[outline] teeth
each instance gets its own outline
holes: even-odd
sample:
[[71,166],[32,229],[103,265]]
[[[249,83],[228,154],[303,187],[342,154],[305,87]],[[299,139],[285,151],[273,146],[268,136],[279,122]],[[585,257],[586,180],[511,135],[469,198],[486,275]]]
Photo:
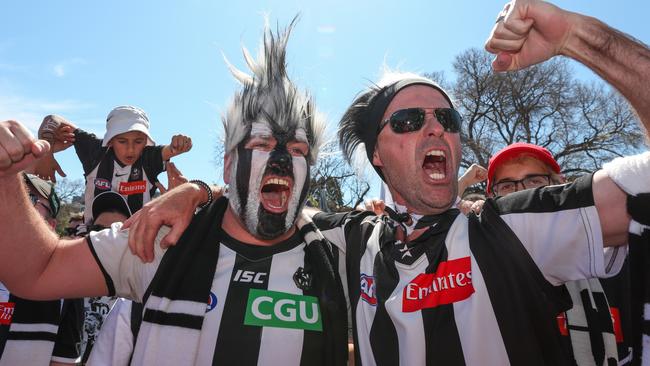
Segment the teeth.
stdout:
[[441,150],[432,150],[427,153],[426,156],[437,156],[446,157],[445,152]]
[[287,180],[278,178],[273,178],[266,182],[268,183],[265,184],[274,184],[286,186],[288,187],[289,185]]
[[286,191],[283,191],[281,195],[281,207],[285,207],[284,206],[287,200],[287,196],[288,196]]
[[446,175],[443,173],[432,173],[429,175],[431,179],[438,180],[444,179]]

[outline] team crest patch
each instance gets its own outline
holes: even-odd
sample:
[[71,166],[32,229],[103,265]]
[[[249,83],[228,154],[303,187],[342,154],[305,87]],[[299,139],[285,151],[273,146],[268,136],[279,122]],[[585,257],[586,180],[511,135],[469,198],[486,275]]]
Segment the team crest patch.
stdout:
[[304,291],[311,289],[312,283],[312,277],[310,273],[306,272],[303,268],[304,267],[299,267],[296,271],[293,276],[293,279],[295,283],[298,288]]
[[474,292],[472,281],[471,261],[469,256],[439,263],[436,273],[424,273],[420,274],[404,287],[402,309],[405,312],[411,312],[418,311],[425,308],[434,308],[440,305],[450,304],[456,302],[469,298]]
[[209,295],[208,303],[207,304],[206,313],[209,312],[215,308],[217,304],[217,298],[215,294],[211,291]]
[[110,190],[111,188],[111,183],[109,180],[101,178],[95,178],[94,180],[94,184],[97,189],[104,190]]
[[373,306],[377,305],[377,300],[375,294],[375,284],[374,277],[362,273],[360,276],[360,295],[362,300]]
[[12,320],[13,315],[15,306],[15,302],[0,302],[0,325],[10,325]]

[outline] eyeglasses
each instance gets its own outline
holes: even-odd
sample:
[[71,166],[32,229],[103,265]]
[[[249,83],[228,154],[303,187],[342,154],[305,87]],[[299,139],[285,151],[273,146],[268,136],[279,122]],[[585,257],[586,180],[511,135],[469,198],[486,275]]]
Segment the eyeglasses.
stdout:
[[433,113],[438,122],[443,126],[445,132],[456,133],[460,131],[462,124],[462,117],[454,108],[407,108],[395,111],[389,118],[381,122],[378,131],[382,130],[386,124],[390,123],[391,128],[394,132],[399,134],[418,131],[424,126],[426,113],[428,112]]
[[541,187],[545,186],[550,185],[551,181],[550,179],[550,175],[536,174],[532,174],[534,175],[529,175],[524,178],[520,180],[503,180],[496,183],[492,186],[492,191],[497,195],[501,196],[509,194],[517,191],[517,185],[520,184],[524,189],[528,189]]
[[57,214],[58,214],[58,206],[52,206],[51,202],[47,202],[50,204],[46,204],[39,198],[41,197],[31,192],[29,192],[29,197],[32,204],[35,207],[39,204],[45,208],[46,208],[52,219],[56,218]]

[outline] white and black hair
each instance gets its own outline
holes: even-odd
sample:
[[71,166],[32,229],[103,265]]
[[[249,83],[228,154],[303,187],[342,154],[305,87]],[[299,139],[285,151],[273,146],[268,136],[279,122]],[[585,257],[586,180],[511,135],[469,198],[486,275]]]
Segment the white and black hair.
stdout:
[[[405,87],[413,85],[426,85],[438,90],[447,100],[452,108],[454,104],[445,90],[434,81],[422,76],[412,73],[386,71],[379,82],[370,86],[359,94],[348,108],[339,122],[338,135],[341,150],[346,159],[350,164],[354,164],[356,156],[364,149],[370,163],[372,163],[372,156],[374,152],[381,120],[388,106],[396,94]],[[383,180],[383,175],[378,168],[373,166],[379,175]]]
[[253,122],[267,122],[275,134],[294,133],[297,128],[303,128],[306,132],[310,150],[308,160],[310,164],[314,164],[324,137],[325,119],[316,109],[312,97],[306,92],[301,92],[288,77],[286,69],[286,47],[291,32],[298,18],[297,15],[284,31],[276,30],[275,35],[266,22],[263,39],[257,58],[253,58],[244,46],[243,53],[245,61],[252,74],[250,75],[236,68],[226,60],[232,75],[244,86],[234,96],[222,118],[225,132],[225,154],[229,153],[248,136]]

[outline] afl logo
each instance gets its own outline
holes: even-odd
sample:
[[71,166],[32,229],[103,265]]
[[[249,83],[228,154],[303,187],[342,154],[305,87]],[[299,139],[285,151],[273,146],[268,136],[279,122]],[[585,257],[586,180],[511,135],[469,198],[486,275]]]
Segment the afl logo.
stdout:
[[212,310],[216,307],[217,303],[217,299],[216,295],[212,292],[210,292],[209,299],[207,304],[206,313]]
[[94,184],[97,189],[104,190],[110,190],[111,188],[111,183],[107,179],[99,178],[95,178],[94,183]]

